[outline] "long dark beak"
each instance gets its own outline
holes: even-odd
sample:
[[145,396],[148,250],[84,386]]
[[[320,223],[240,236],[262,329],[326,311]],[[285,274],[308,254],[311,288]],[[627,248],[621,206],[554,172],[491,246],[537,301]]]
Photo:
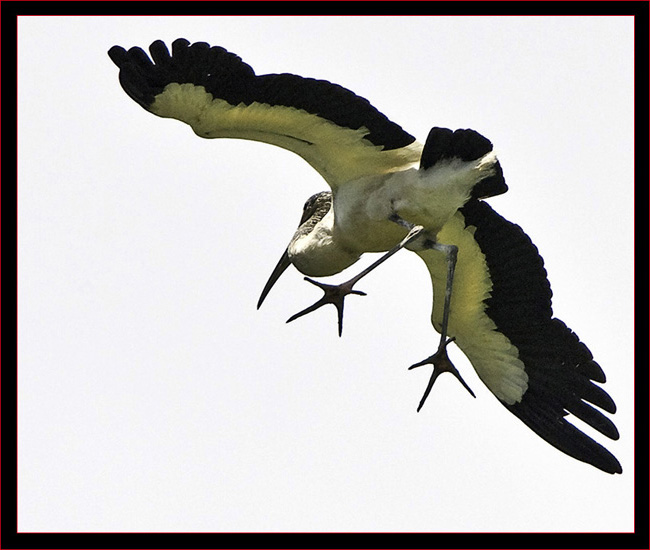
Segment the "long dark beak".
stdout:
[[274,269],[267,282],[262,292],[257,304],[257,309],[259,309],[267,295],[273,286],[280,277],[284,272],[291,264],[288,253],[288,248],[283,254],[278,263]]

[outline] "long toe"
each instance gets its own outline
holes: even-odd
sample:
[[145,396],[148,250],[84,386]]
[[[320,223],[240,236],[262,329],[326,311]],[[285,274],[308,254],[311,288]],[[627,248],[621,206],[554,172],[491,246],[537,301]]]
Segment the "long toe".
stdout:
[[453,339],[452,337],[444,342],[434,354],[423,360],[410,366],[409,370],[429,364],[433,366],[433,371],[424,394],[420,402],[417,410],[419,412],[431,391],[435,381],[441,373],[446,372],[452,373],[469,393],[474,397],[476,397],[474,393],[468,385],[463,379],[456,367],[452,363],[448,356],[446,348]]
[[366,296],[364,292],[351,289],[356,281],[351,280],[339,285],[331,285],[319,282],[305,276],[305,280],[318,287],[325,293],[319,300],[312,305],[289,318],[287,323],[314,311],[327,304],[333,304],[337,310],[338,328],[339,336],[342,336],[344,299],[348,294],[352,294]]
[[469,392],[472,397],[476,398],[475,394],[464,380],[457,369],[452,365],[452,369],[449,370],[459,381],[463,386]]
[[417,412],[420,411],[429,395],[434,384],[439,375],[442,371],[438,370],[434,365],[434,369],[431,376],[424,393],[421,399],[417,408]]
[[331,302],[327,300],[323,297],[312,305],[297,313],[290,317],[286,322],[287,323],[291,322],[301,317],[318,309],[324,305]]

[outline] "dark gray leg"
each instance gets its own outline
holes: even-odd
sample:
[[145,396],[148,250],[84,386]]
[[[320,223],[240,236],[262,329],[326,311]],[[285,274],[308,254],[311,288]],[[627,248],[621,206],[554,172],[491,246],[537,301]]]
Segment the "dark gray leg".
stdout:
[[428,364],[434,365],[433,372],[426,389],[417,409],[418,413],[419,412],[427,398],[437,377],[443,372],[451,372],[461,383],[474,398],[476,396],[462,378],[460,374],[449,358],[446,349],[447,345],[452,342],[455,338],[447,338],[447,334],[450,311],[450,302],[452,293],[453,279],[454,275],[458,248],[454,245],[445,245],[428,241],[424,243],[425,247],[445,253],[447,262],[447,277],[445,291],[443,315],[440,343],[436,352],[432,355],[422,361],[411,366],[408,370]]
[[[454,245],[448,245],[437,243],[427,238],[422,244],[423,247],[442,252],[446,255],[447,273],[440,343],[436,352],[424,360],[411,366],[408,370],[428,364],[433,365],[434,369],[424,394],[417,409],[419,412],[427,398],[436,380],[441,373],[446,372],[452,373],[474,398],[474,393],[462,378],[459,372],[448,357],[446,348],[455,338],[447,338],[447,334],[454,274],[456,265],[458,248]],[[391,220],[407,228],[412,227],[412,225],[395,214],[391,218]]]
[[[455,339],[447,337],[453,281],[458,249],[455,245],[446,245],[438,243],[430,239],[425,239],[421,246],[445,253],[447,264],[447,275],[440,343],[436,352],[424,360],[411,366],[408,370],[428,364],[434,365],[433,372],[426,389],[417,409],[419,412],[427,398],[437,377],[444,372],[451,372],[474,398],[476,396],[462,378],[460,374],[449,358],[446,349],[447,345]],[[338,328],[340,337],[342,332],[344,298],[349,294],[365,295],[362,291],[353,290],[353,286],[363,277],[369,273],[390,257],[423,234],[424,228],[419,225],[415,225],[400,218],[397,214],[392,214],[390,220],[410,230],[403,240],[367,268],[348,281],[339,285],[328,285],[306,277],[305,280],[317,286],[323,290],[324,296],[311,306],[289,318],[288,323],[329,303],[334,304],[338,312]]]

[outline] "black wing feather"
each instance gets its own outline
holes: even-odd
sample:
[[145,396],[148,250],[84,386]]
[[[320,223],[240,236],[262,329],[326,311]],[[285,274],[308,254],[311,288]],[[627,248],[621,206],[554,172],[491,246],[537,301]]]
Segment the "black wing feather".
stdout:
[[[488,139],[472,129],[458,129],[454,131],[447,128],[434,127],[430,130],[422,152],[419,169],[424,170],[431,168],[441,161],[454,158],[458,158],[464,161],[477,160],[493,150],[493,145]],[[494,174],[481,180],[471,189],[471,199],[480,199],[498,195],[504,193],[508,190],[499,161],[494,164]]]
[[461,210],[465,219],[465,224],[476,228],[474,236],[485,256],[493,285],[491,295],[485,302],[487,315],[494,321],[498,329],[516,346],[529,378],[528,388],[520,402],[513,405],[504,404],[508,409],[545,440],[570,456],[591,464],[609,473],[619,473],[623,470],[617,458],[566,420],[568,412],[611,439],[619,439],[618,431],[610,419],[586,402],[612,414],[617,409],[609,394],[592,382],[605,382],[605,376],[589,350],[563,322],[552,317],[551,291],[542,260],[535,246],[519,226],[504,219],[483,201],[470,201]]
[[414,142],[415,138],[374,108],[367,100],[340,86],[323,80],[317,80],[290,74],[272,74],[256,76],[252,68],[235,55],[220,47],[211,47],[205,42],[190,44],[186,39],[178,39],[173,42],[171,56],[162,40],[154,41],[150,47],[152,61],[141,48],[132,48],[127,51],[119,46],[112,47],[107,54],[120,69],[120,82],[127,94],[144,108],[148,108],[169,83],[190,83],[202,87],[214,97],[222,99],[233,105],[257,102],[272,105],[294,107],[319,116],[343,127],[356,130],[364,126],[370,132],[365,138],[375,145],[382,146],[384,150],[400,149]]

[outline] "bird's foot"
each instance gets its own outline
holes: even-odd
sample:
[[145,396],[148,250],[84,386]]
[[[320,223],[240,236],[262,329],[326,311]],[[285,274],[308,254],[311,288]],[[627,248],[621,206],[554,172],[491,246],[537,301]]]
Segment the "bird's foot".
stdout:
[[[331,303],[336,306],[338,313],[338,319],[339,337],[342,333],[343,307],[343,298],[349,294],[366,295],[366,293],[352,289],[354,285],[362,278],[368,274],[393,255],[415,239],[419,237],[424,230],[423,226],[411,224],[394,215],[390,219],[404,226],[409,228],[409,232],[403,240],[373,263],[347,282],[337,285],[329,285],[315,281],[305,276],[305,280],[321,288],[324,292],[324,296],[318,301],[311,306],[289,318],[287,322],[290,322],[300,317],[317,309],[326,304]],[[268,291],[266,286],[259,301],[258,306],[261,302]],[[267,287],[271,286],[267,282]]]
[[329,303],[334,304],[337,309],[338,315],[338,326],[339,336],[341,336],[342,332],[344,298],[349,294],[353,294],[365,296],[367,294],[357,290],[353,290],[353,286],[358,281],[358,276],[344,283],[337,285],[331,285],[319,282],[305,276],[305,280],[317,286],[323,290],[324,296],[311,306],[294,315],[287,320],[288,323],[300,317],[312,312]]
[[418,406],[417,411],[419,412],[427,398],[432,388],[434,383],[440,374],[444,372],[448,372],[452,373],[474,398],[476,396],[462,378],[459,372],[448,357],[446,346],[454,340],[453,337],[441,342],[437,351],[432,355],[422,361],[410,366],[409,370],[428,364],[433,365],[433,372],[430,379],[424,394]]

